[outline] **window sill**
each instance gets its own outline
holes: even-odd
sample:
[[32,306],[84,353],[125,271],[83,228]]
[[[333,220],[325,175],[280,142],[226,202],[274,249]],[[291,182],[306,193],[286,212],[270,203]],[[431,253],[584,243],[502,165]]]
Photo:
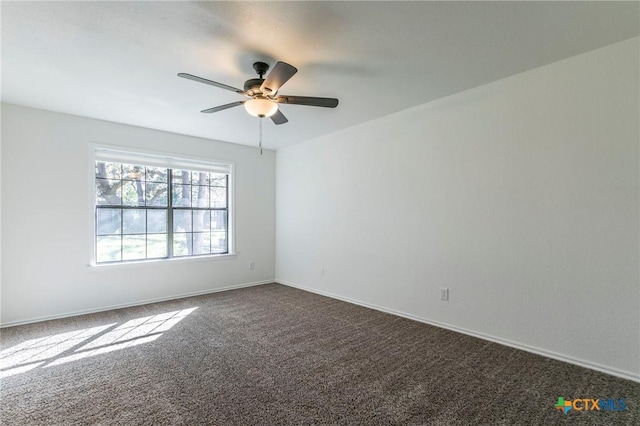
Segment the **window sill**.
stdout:
[[201,256],[185,257],[166,259],[157,259],[133,261],[128,261],[117,263],[112,263],[96,264],[94,263],[86,265],[93,270],[101,270],[124,269],[143,267],[147,266],[170,265],[174,265],[182,263],[202,262],[228,260],[237,258],[237,253],[230,253],[229,254]]

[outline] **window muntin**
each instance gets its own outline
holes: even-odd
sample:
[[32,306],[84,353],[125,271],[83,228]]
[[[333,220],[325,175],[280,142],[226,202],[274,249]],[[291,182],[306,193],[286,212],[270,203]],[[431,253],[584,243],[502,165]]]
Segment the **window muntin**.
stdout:
[[222,168],[213,168],[217,171],[205,171],[182,168],[176,169],[159,167],[155,165],[131,164],[98,159],[95,163],[96,168],[95,175],[96,198],[95,213],[95,261],[99,264],[139,260],[225,254],[229,253],[229,174]]

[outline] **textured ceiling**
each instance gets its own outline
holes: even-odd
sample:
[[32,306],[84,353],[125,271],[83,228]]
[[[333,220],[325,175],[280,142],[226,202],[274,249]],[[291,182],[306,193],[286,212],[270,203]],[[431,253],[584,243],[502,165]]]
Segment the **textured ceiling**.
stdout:
[[291,121],[278,127],[266,119],[264,129],[265,147],[277,148],[309,139],[622,40],[639,35],[639,2],[158,2],[2,2],[2,98],[5,102],[242,144],[257,145],[258,121],[239,107],[214,114],[201,114],[199,110],[242,99],[237,94],[175,77],[181,71],[238,87],[255,75],[250,65],[257,60],[289,62],[300,70],[281,90],[280,94],[337,97],[341,103],[335,110],[284,104],[281,109]]

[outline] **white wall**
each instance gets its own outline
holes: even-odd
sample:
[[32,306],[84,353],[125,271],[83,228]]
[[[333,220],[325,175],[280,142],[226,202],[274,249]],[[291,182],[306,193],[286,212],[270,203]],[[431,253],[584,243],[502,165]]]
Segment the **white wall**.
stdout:
[[[274,277],[275,201],[274,152],[266,149],[261,157],[257,148],[219,142],[11,105],[2,104],[2,325],[123,305],[263,281],[272,281]],[[90,177],[90,147],[91,142],[200,157],[204,159],[230,160],[235,162],[235,205],[237,258],[222,260],[179,260],[167,262],[96,267],[88,266],[93,251],[91,238],[93,214],[89,199],[93,183]],[[248,268],[250,261],[256,262],[254,271]]]
[[[412,316],[634,379],[640,378],[639,169],[638,42],[636,38],[539,68],[277,152],[276,165],[276,281]],[[439,288],[450,288],[450,302],[439,301]]]

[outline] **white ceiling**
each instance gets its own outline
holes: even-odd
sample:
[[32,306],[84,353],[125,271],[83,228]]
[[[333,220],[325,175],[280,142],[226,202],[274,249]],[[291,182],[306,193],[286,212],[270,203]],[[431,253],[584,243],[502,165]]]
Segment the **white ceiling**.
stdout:
[[199,2],[2,2],[2,98],[5,102],[236,143],[257,145],[259,121],[239,107],[214,114],[201,114],[199,110],[242,99],[237,94],[176,77],[180,71],[242,88],[244,80],[255,77],[251,64],[257,60],[289,62],[300,70],[281,90],[280,94],[338,97],[341,104],[335,109],[285,105],[280,108],[291,121],[278,127],[266,119],[264,130],[264,146],[277,148],[300,142],[552,62],[639,35],[639,2]]

